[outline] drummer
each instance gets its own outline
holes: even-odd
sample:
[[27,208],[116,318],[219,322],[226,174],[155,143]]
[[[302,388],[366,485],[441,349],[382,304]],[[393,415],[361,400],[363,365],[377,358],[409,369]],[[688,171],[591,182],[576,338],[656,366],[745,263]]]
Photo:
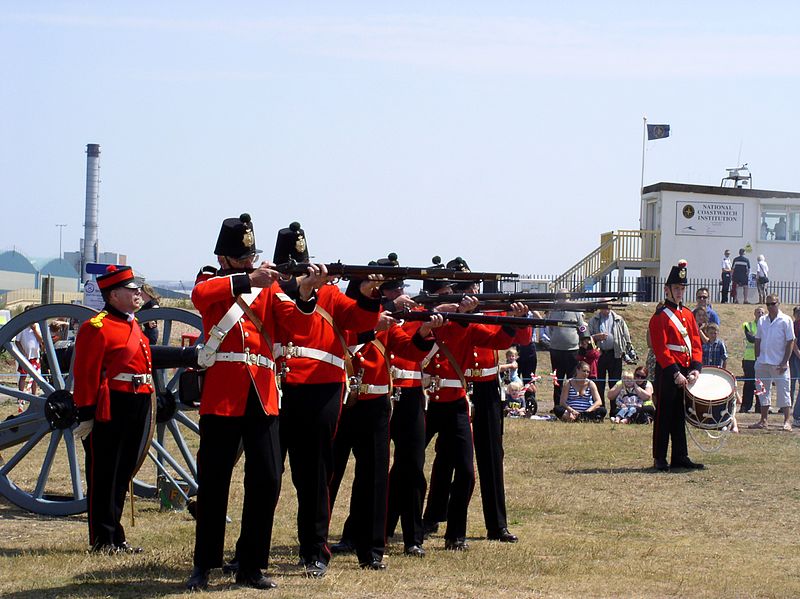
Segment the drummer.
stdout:
[[[688,452],[684,419],[684,392],[686,387],[696,380],[702,367],[702,347],[699,332],[692,312],[682,305],[687,279],[687,262],[681,259],[677,265],[672,267],[664,286],[665,305],[658,309],[649,322],[649,333],[656,361],[655,376],[656,417],[653,432],[653,448],[654,468],[659,471],[668,471],[672,468],[702,469],[703,465],[692,461],[688,456]],[[670,437],[672,441],[671,463],[666,460]]]

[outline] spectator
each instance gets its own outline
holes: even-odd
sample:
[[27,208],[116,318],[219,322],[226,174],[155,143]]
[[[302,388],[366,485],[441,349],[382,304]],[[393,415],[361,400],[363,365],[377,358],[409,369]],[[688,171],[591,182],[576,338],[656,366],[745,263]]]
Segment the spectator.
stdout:
[[637,385],[643,389],[644,393],[639,395],[643,398],[643,403],[638,413],[636,422],[642,424],[649,424],[654,420],[656,409],[654,402],[654,389],[649,377],[649,372],[647,366],[638,366],[634,371],[634,379]]
[[728,303],[729,299],[729,294],[731,282],[732,263],[730,257],[730,249],[725,249],[721,264],[721,284],[722,288],[721,295],[721,303]]
[[698,307],[693,310],[693,315],[694,315],[702,342],[704,343],[708,342],[708,338],[704,332],[704,328],[709,322],[708,314],[706,309],[702,307]]
[[[144,283],[141,288],[143,304],[140,310],[154,309],[159,307],[159,303],[162,299],[150,284]],[[141,323],[142,330],[152,346],[158,344],[158,326],[156,321],[147,321]],[[168,339],[164,342],[168,345]]]
[[719,316],[713,309],[710,303],[710,293],[708,287],[700,287],[696,293],[696,301],[697,305],[696,308],[705,308],[708,319],[708,322],[720,325],[721,323]]
[[[607,380],[610,387],[621,379],[623,358],[632,345],[629,330],[624,318],[612,310],[609,305],[605,304],[599,308],[598,313],[591,318],[589,324],[589,330],[601,353],[597,366],[597,386],[602,401],[604,399]],[[613,415],[616,411],[615,406],[610,403],[609,409]]]
[[590,367],[584,362],[578,362],[574,378],[565,380],[561,390],[560,405],[555,406],[554,410],[555,416],[565,422],[584,421],[602,421],[608,412],[603,406],[595,383],[589,379]]
[[728,355],[726,347],[723,340],[719,339],[719,334],[720,326],[714,323],[708,323],[705,327],[705,331],[708,341],[703,343],[702,347],[703,355],[703,366],[713,366],[726,368]]
[[768,276],[769,268],[764,255],[762,254],[757,257],[757,271],[756,280],[759,297],[758,303],[761,304],[766,302],[766,287],[769,280]]
[[738,255],[732,262],[732,281],[733,279],[732,295],[733,303],[737,303],[737,289],[741,286],[743,295],[743,303],[749,303],[747,299],[750,269],[750,263],[748,258],[744,256],[746,249],[741,248]]
[[744,379],[741,412],[749,413],[753,405],[754,398],[756,398],[755,411],[760,412],[760,404],[755,395],[755,343],[758,321],[765,313],[764,309],[760,307],[756,307],[754,311],[754,320],[745,322],[742,326],[745,337],[744,350],[742,362],[742,367]]
[[632,370],[624,369],[622,373],[622,379],[619,381],[609,390],[608,395],[609,402],[615,402],[617,407],[616,411],[616,415],[611,417],[611,421],[615,423],[627,424],[633,421],[638,409],[643,404],[643,400],[639,397],[639,393],[643,390],[636,384]]
[[775,240],[786,240],[786,216],[780,216],[778,221],[775,225],[773,231]]
[[521,381],[518,371],[518,354],[516,349],[512,347],[505,352],[506,362],[507,363],[499,365],[498,370],[503,383],[507,385],[512,382]]
[[780,310],[780,302],[777,294],[769,294],[766,299],[767,314],[759,319],[757,329],[755,344],[756,363],[755,368],[755,376],[765,385],[765,392],[761,397],[760,407],[761,419],[749,428],[766,429],[770,403],[771,387],[773,383],[776,388],[776,404],[784,416],[783,430],[791,432],[792,428],[790,409],[791,403],[789,376],[789,360],[795,345],[794,329],[792,319]]
[[[40,354],[43,343],[43,341],[38,323],[34,323],[15,336],[14,341],[21,355],[28,361],[35,371],[41,372]],[[18,391],[26,391],[26,387],[29,386],[29,393],[35,395],[38,389],[36,379],[32,376],[28,382],[28,371],[21,361],[18,366]],[[21,412],[25,410],[26,405],[24,400],[18,398],[18,411]],[[26,306],[25,311],[28,310],[34,306]]]
[[[655,380],[656,359],[654,353],[650,336],[649,327],[646,333],[646,341],[648,349],[648,352],[645,364],[646,378],[652,385]],[[660,301],[656,306],[655,312],[658,312],[664,306],[664,302]]]
[[800,427],[800,389],[795,397],[795,387],[800,377],[800,306],[796,306],[793,310],[794,321],[793,326],[795,338],[795,343],[790,363],[791,387],[790,395],[795,398],[794,412],[793,416],[795,425]]
[[590,367],[590,373],[589,377],[593,380],[597,378],[597,366],[601,353],[595,346],[591,335],[588,330],[585,325],[579,329],[579,339],[578,360],[587,363]]
[[760,227],[760,240],[768,240],[771,232],[767,223],[765,217],[762,216],[762,221]]
[[[579,345],[578,331],[576,327],[548,327],[548,332],[550,348],[551,365],[556,374],[557,381],[561,382],[572,375],[578,362],[577,356]],[[574,321],[578,327],[585,326],[583,312],[572,310],[567,299],[567,289],[561,289],[556,295],[556,308],[550,312],[549,319]],[[558,405],[561,395],[558,386],[554,384],[553,395],[554,406]]]
[[505,407],[504,412],[507,417],[516,418],[525,417],[525,387],[520,379],[508,384],[505,388]]

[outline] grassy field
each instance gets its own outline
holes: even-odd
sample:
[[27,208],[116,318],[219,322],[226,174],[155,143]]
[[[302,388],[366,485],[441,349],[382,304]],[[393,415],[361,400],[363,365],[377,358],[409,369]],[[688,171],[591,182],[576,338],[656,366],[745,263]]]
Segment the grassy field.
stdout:
[[[321,580],[305,580],[296,564],[295,499],[288,472],[278,510],[270,570],[280,586],[271,597],[678,597],[794,597],[800,595],[800,546],[800,482],[797,477],[800,454],[796,433],[778,432],[778,416],[769,431],[747,431],[727,437],[721,451],[705,455],[690,443],[690,454],[707,465],[706,471],[657,474],[649,468],[651,427],[603,424],[570,424],[522,420],[506,420],[506,480],[510,529],[521,537],[516,546],[486,541],[478,487],[470,508],[470,550],[465,553],[446,552],[438,535],[425,542],[428,555],[424,560],[403,557],[401,541],[390,540],[386,572],[361,572],[353,556],[335,557],[328,576]],[[137,524],[128,530],[129,540],[148,549],[142,555],[105,557],[86,554],[86,516],[54,519],[27,514],[0,499],[0,596],[11,598],[68,597],[135,597],[180,596],[191,567],[194,526],[187,513],[159,512],[156,502],[136,500]],[[733,373],[740,374],[741,343],[737,332],[753,306],[722,306],[723,336],[734,354]],[[644,359],[644,326],[653,308],[645,305],[628,308],[623,313],[633,329],[636,346]],[[242,471],[238,467],[232,489],[227,545],[230,552],[238,534]],[[227,576],[214,572],[210,592],[216,597],[255,597],[259,591],[237,588]],[[333,513],[331,530],[337,539],[347,506],[345,496]],[[540,374],[546,373],[550,361],[540,353]],[[744,415],[743,425],[754,421],[754,415]],[[549,396],[545,381],[539,397]]]

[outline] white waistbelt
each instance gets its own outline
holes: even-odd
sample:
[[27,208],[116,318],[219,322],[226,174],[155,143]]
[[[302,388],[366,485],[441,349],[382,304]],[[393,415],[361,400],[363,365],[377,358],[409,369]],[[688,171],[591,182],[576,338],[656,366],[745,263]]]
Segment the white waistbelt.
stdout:
[[152,376],[153,375],[149,374],[121,373],[112,378],[113,380],[136,383],[138,385],[152,385]]
[[681,346],[672,344],[666,344],[666,348],[675,351],[682,353],[689,353],[689,349],[685,346]]
[[464,373],[466,377],[479,378],[488,376],[495,375],[499,372],[499,367],[494,367],[492,368],[487,368],[481,369],[477,368],[471,369],[467,369]]
[[431,376],[426,374],[423,380],[426,387],[435,384],[437,388],[459,388],[463,389],[463,385],[460,380],[456,379],[443,379],[436,376]]
[[345,360],[328,352],[314,348],[298,347],[291,344],[284,345],[280,344],[275,344],[275,348],[274,355],[276,358],[284,356],[288,359],[296,357],[303,357],[328,363],[343,370],[345,369]]
[[267,357],[257,354],[250,353],[218,352],[216,355],[216,361],[225,362],[241,362],[250,365],[255,365],[268,368],[274,370],[275,366],[275,362]]
[[390,372],[393,380],[408,379],[421,380],[422,376],[422,372],[395,368],[397,367],[392,367]]
[[359,395],[374,394],[382,395],[389,393],[389,385],[380,385],[362,384],[358,386],[358,391]]

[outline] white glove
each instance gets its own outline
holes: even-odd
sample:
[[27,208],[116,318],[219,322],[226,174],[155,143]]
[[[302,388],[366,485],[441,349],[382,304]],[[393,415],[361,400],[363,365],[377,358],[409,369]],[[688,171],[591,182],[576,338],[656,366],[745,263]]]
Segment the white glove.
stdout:
[[80,422],[77,427],[73,431],[73,436],[81,439],[82,440],[88,436],[92,430],[94,423],[94,419],[90,419],[85,421]]

